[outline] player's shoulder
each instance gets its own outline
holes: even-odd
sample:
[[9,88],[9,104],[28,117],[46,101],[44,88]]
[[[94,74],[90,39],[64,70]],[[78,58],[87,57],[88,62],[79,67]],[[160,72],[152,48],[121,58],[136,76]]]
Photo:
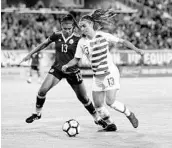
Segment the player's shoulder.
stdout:
[[112,34],[107,32],[101,31],[97,31],[97,35],[96,33],[97,36],[101,36],[107,39],[108,40],[112,40],[118,42],[120,40],[118,36],[116,34]]
[[85,37],[81,37],[78,42],[79,45],[85,45],[87,43],[87,39]]
[[99,35],[103,34],[107,34],[106,33],[100,30],[98,30],[97,32],[96,30],[96,35],[101,34]]
[[49,37],[49,40],[54,41],[62,37],[62,33],[58,31],[53,32]]
[[100,30],[98,31],[96,31],[96,35],[99,36],[106,36],[111,34]]
[[62,32],[60,31],[57,31],[53,32],[53,35],[57,36],[61,36],[62,34]]

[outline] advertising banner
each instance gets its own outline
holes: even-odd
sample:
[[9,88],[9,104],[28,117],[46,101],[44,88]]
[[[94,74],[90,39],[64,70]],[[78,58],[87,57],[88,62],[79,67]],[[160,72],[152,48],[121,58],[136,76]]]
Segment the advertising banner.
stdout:
[[[133,51],[129,50],[118,50],[118,51],[112,54],[112,56],[113,60],[116,65],[129,66],[133,66],[140,65],[141,59],[143,62],[142,64],[146,66],[155,66],[172,65],[172,50],[144,50],[145,53],[142,60],[141,57],[141,56]],[[22,58],[28,53],[26,50],[1,50],[1,65],[13,66],[17,65]],[[42,66],[51,66],[51,65],[54,60],[54,50],[45,50],[44,52],[43,50]],[[84,57],[81,59],[80,66],[83,67],[90,67],[90,63],[86,57]],[[29,62],[26,62],[21,64],[24,66],[28,66],[29,64]]]
[[[26,50],[20,51],[22,50],[1,50],[1,67],[4,67],[17,66],[20,61],[21,61],[24,56],[26,56],[27,52]],[[28,66],[30,65],[30,61],[26,61],[28,62],[24,62],[23,61],[22,66]]]
[[[19,62],[29,53],[25,50],[1,50],[1,67],[5,67],[18,66]],[[55,57],[54,51],[43,51],[42,53],[41,66],[46,67],[47,67],[51,66],[54,60],[54,55]],[[21,66],[30,66],[31,61],[29,59],[28,61],[21,63],[20,67]]]
[[172,66],[138,66],[132,67],[134,66],[130,67],[132,66],[122,66],[120,67],[119,68],[121,77],[149,77],[162,76],[166,76],[164,77],[168,76],[172,77]]
[[[172,50],[144,50],[145,53],[143,57],[142,57],[138,54],[133,51],[129,50],[124,50],[122,51],[118,50],[117,52],[112,54],[112,56],[113,60],[116,65],[129,66],[136,66],[141,64],[141,62],[144,62],[142,63],[143,65],[152,66],[157,66],[168,65],[172,65]],[[89,62],[86,58],[87,57],[83,57],[83,58],[80,65],[83,67],[90,67],[90,63]]]

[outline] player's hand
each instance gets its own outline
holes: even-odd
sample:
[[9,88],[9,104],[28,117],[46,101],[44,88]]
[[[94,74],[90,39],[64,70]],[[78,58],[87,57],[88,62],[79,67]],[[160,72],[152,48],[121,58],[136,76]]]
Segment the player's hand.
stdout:
[[29,53],[27,56],[22,59],[19,63],[19,65],[23,62],[24,62],[30,59],[31,57],[31,55]]
[[144,51],[139,49],[140,50],[135,51],[142,56],[144,55]]
[[62,71],[65,72],[66,72],[66,71],[68,67],[67,65],[63,65],[62,67]]

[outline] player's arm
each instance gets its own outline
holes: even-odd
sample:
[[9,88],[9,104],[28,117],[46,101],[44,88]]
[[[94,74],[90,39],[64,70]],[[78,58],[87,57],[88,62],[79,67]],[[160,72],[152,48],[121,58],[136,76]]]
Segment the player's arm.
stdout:
[[55,32],[47,38],[44,42],[40,44],[34,49],[25,57],[24,57],[20,63],[18,64],[20,64],[25,61],[26,61],[31,58],[31,57],[33,54],[38,52],[46,48],[47,46],[53,42],[58,38],[58,34],[60,33],[57,32]]
[[76,51],[75,56],[73,59],[66,64],[62,66],[62,71],[65,72],[66,72],[67,68],[69,68],[75,66],[77,63],[78,65],[78,63],[82,57],[83,56],[82,43],[83,41],[80,39],[78,43]]
[[123,44],[123,45],[128,47],[129,48],[133,50],[137,53],[141,55],[145,54],[144,53],[144,52],[136,47],[130,42],[126,40],[119,38],[118,37],[108,33],[104,33],[106,37],[110,42],[115,43],[119,43]]
[[133,50],[137,53],[141,55],[141,56],[145,53],[140,49],[139,49],[130,42],[126,40],[120,39],[119,42],[120,42],[129,48]]
[[23,58],[19,64],[21,64],[21,63],[30,59],[34,53],[36,53],[46,48],[46,47],[53,41],[49,40],[49,38],[47,39],[42,43],[40,44],[28,54]]
[[62,66],[62,71],[65,72],[66,72],[67,69],[76,65],[77,65],[80,60],[80,58],[78,58],[74,57],[73,59],[66,64]]

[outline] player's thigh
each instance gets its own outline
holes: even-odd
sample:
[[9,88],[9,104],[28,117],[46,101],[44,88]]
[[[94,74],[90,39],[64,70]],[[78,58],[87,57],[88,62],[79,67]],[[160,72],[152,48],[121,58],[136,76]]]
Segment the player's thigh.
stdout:
[[110,89],[112,90],[107,90],[106,93],[106,104],[109,105],[113,104],[116,99],[116,95],[118,91],[118,89]]
[[95,107],[98,108],[103,106],[104,104],[105,92],[103,91],[92,91],[92,95]]
[[45,93],[45,94],[54,86],[59,83],[60,80],[53,75],[48,73],[41,86],[39,90],[39,93]]
[[79,69],[77,72],[72,73],[65,76],[67,81],[70,85],[76,85],[81,84],[83,80],[82,75]]
[[75,92],[77,96],[86,97],[87,97],[87,94],[85,86],[83,82],[79,83],[81,84],[70,84],[72,88]]
[[78,98],[79,97],[85,97],[83,98],[87,97],[85,86],[83,82],[82,76],[80,72],[80,71],[75,72],[77,73],[72,73],[68,75],[66,75],[66,79],[68,83],[72,88],[75,92]]

